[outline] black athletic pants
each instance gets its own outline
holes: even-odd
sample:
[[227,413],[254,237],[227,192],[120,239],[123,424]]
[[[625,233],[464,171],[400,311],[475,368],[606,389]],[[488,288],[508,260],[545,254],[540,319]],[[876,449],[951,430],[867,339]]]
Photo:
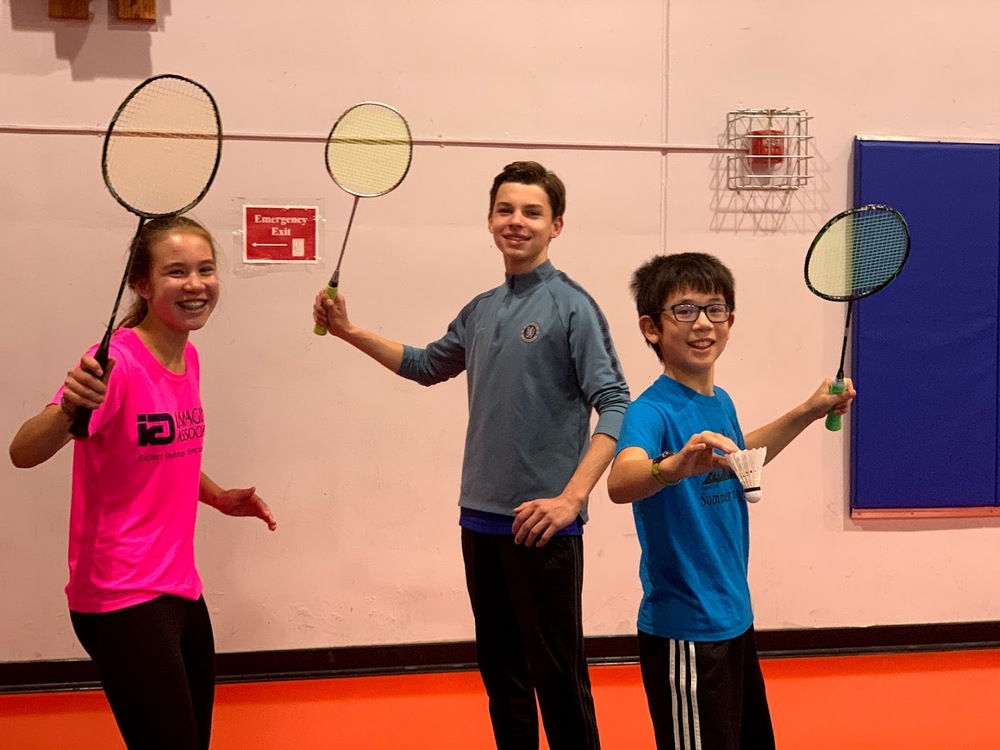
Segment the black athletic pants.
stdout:
[[208,611],[203,598],[193,601],[164,594],[148,602],[107,613],[91,614],[71,612],[72,623],[79,640],[98,668],[103,688],[127,747],[131,750],[208,750],[213,712],[215,679],[214,640]]
[[516,545],[512,536],[485,535],[462,529],[462,542],[467,584],[475,620],[478,666],[487,692],[494,735],[498,750],[535,750],[539,747],[538,720],[539,708],[550,750],[597,750],[600,746],[585,654],[582,627],[583,546],[581,536],[556,536],[541,548]]

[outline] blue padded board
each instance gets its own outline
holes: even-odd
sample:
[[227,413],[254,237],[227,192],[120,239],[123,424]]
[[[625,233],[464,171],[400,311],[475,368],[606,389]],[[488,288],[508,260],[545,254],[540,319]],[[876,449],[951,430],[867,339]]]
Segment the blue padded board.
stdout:
[[1000,230],[1000,145],[861,140],[857,139],[854,152],[854,204],[885,203],[902,212],[913,236],[909,260],[899,277],[882,292],[855,303],[850,371],[860,393],[852,410],[851,507],[861,509],[991,506],[998,504],[998,330]]

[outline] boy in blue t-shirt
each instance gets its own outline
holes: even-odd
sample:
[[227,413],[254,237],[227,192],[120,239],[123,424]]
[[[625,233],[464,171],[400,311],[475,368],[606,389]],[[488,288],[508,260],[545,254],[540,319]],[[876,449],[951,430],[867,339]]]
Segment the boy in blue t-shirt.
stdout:
[[714,383],[714,364],[725,349],[735,317],[734,279],[729,269],[713,256],[698,252],[655,257],[634,272],[631,284],[643,336],[663,364],[664,372],[627,410],[608,482],[609,497],[616,503],[632,503],[641,551],[640,571],[643,593],[638,619],[640,665],[658,750],[698,747],[704,750],[773,749],[774,737],[755,641],[748,578],[749,538],[748,511],[742,488],[722,454],[766,445],[769,462],[807,426],[831,411],[843,415],[856,393],[849,379],[844,394],[830,395],[828,378],[803,404],[744,438],[732,399]]

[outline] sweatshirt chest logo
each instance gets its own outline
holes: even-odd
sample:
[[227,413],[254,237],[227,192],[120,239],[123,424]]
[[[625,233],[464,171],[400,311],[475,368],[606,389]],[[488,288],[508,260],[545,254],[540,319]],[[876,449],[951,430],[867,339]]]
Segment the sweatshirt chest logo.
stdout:
[[530,322],[521,329],[520,338],[526,343],[533,343],[539,338],[541,331],[540,325],[536,322]]

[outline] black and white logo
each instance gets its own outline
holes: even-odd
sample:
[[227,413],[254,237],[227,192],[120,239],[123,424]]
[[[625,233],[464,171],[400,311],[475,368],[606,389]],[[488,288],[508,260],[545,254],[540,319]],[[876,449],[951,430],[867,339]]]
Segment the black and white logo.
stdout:
[[138,446],[165,445],[172,443],[176,435],[174,419],[169,413],[137,414],[138,440]]
[[539,338],[541,331],[539,324],[535,322],[530,322],[523,327],[520,335],[522,340],[526,343],[531,343],[535,341]]

